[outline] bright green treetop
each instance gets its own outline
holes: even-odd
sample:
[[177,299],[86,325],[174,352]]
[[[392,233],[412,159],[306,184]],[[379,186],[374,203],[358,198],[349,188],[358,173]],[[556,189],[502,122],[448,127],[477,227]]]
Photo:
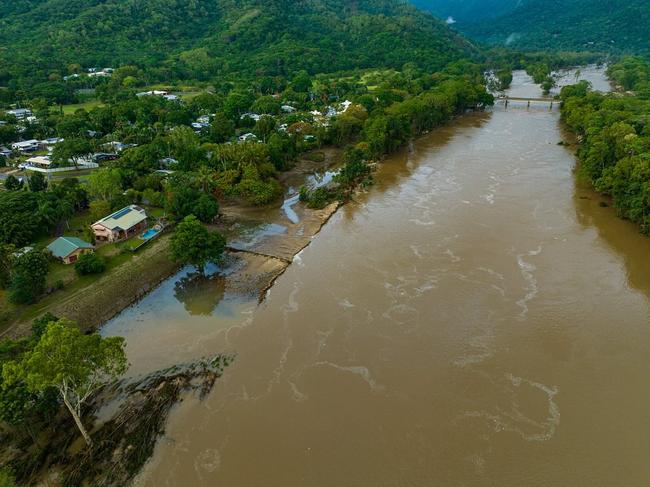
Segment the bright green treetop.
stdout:
[[87,443],[91,445],[91,440],[81,421],[81,409],[84,403],[100,388],[109,381],[114,380],[126,371],[128,365],[124,349],[124,339],[120,337],[103,338],[97,333],[86,335],[72,322],[63,319],[50,323],[34,348],[23,355],[19,361],[6,363],[3,368],[3,379],[8,382],[23,380],[31,392],[40,392],[52,387],[56,388],[79,428]]
[[207,263],[220,261],[226,245],[226,240],[219,232],[209,232],[199,220],[194,215],[189,215],[178,225],[171,240],[171,255],[174,260],[187,264],[194,265],[202,274]]

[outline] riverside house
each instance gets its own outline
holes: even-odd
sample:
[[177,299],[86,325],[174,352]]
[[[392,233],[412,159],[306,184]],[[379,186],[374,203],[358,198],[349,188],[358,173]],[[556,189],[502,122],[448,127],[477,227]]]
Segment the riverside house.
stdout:
[[135,205],[130,205],[98,221],[91,225],[93,231],[97,241],[114,242],[127,239],[143,231],[147,228],[147,216],[145,210]]
[[78,238],[74,237],[59,237],[47,246],[47,250],[56,258],[60,260],[65,264],[71,264],[77,261],[80,255],[94,252],[94,248],[93,245]]

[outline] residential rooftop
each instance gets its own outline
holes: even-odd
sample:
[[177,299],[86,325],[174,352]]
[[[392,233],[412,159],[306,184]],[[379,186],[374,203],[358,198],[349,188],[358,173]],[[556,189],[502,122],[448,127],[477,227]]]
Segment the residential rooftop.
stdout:
[[96,222],[95,225],[98,224],[110,230],[115,230],[119,229],[123,230],[127,230],[147,219],[146,211],[142,208],[135,205],[130,205]]
[[75,251],[79,249],[94,249],[93,245],[78,238],[74,237],[68,237],[64,236],[58,238],[48,245],[47,248],[52,254],[54,256],[62,259],[68,256]]

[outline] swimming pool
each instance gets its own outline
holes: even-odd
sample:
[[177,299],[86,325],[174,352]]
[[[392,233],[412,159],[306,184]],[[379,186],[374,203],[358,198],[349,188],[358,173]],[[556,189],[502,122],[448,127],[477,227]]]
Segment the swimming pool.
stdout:
[[160,230],[156,229],[149,229],[143,233],[140,238],[145,239],[143,240],[148,240],[152,238],[160,232]]

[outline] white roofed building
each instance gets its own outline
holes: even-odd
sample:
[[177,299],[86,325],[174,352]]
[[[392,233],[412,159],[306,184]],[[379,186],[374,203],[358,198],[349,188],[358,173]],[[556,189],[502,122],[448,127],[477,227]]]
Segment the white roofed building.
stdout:
[[97,240],[102,241],[113,242],[129,238],[145,230],[147,226],[147,216],[145,210],[135,205],[130,205],[98,221],[91,225],[93,231]]

